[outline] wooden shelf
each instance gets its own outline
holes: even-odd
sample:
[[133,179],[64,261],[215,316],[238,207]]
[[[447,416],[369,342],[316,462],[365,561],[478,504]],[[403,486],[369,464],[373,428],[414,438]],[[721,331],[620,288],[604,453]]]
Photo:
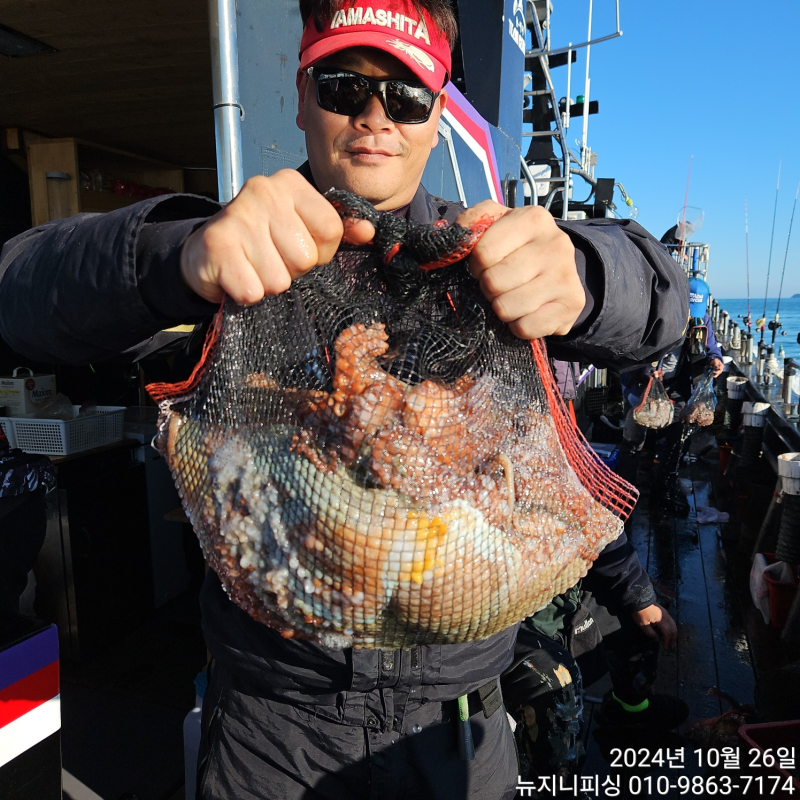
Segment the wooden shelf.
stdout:
[[176,192],[184,191],[183,169],[177,166],[73,138],[40,140],[28,146],[28,157],[33,226],[41,225],[54,219],[65,218],[81,212],[105,212],[124,207],[138,201],[141,197],[132,197],[110,191],[99,191],[81,186],[81,173],[91,181],[99,173],[107,190],[114,181],[126,181],[153,188],[166,188]]
[[115,210],[129,205],[133,202],[135,202],[134,198],[116,195],[112,192],[100,192],[85,188],[81,188],[79,193],[80,207],[80,212],[106,212]]

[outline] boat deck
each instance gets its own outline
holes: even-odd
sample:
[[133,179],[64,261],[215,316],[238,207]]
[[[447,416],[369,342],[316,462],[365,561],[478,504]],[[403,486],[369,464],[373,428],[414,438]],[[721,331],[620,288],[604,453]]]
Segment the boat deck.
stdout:
[[[750,554],[772,490],[756,486],[745,505],[733,501],[731,486],[721,477],[718,452],[712,435],[700,432],[693,437],[688,461],[681,466],[680,479],[690,505],[689,517],[681,519],[650,514],[649,494],[655,469],[646,451],[641,454],[637,481],[641,497],[626,529],[655,585],[660,601],[675,619],[678,630],[677,648],[660,654],[656,692],[677,695],[689,705],[690,716],[677,734],[637,734],[599,739],[593,718],[604,691],[611,686],[608,677],[587,689],[586,776],[620,776],[621,797],[635,797],[639,782],[629,783],[630,776],[651,776],[653,788],[658,776],[666,776],[673,788],[649,796],[679,797],[687,794],[675,785],[679,776],[708,776],[693,749],[702,745],[718,749],[738,744],[736,732],[742,720],[730,714],[712,730],[712,721],[733,709],[725,695],[750,708],[743,711],[744,722],[753,723],[800,718],[793,664],[800,654],[796,646],[781,640],[779,631],[765,624],[749,595]],[[681,771],[668,764],[648,769],[612,769],[607,760],[609,747],[673,751],[684,747],[684,767]],[[706,506],[728,512],[731,518],[725,523],[699,523],[696,509]],[[724,773],[741,783],[741,772],[734,769]],[[638,796],[649,795],[643,787]]]
[[[720,476],[718,456],[711,436],[701,433],[692,438],[692,463],[682,465],[681,476],[692,509],[686,520],[651,516],[647,502],[652,470],[643,452],[637,480],[642,495],[627,530],[656,586],[662,601],[678,624],[678,649],[662,653],[656,690],[683,698],[690,707],[690,720],[681,730],[686,733],[692,721],[718,717],[731,708],[726,700],[708,691],[715,687],[742,704],[756,704],[759,721],[800,718],[793,663],[800,653],[780,639],[779,632],[765,625],[750,600],[747,584],[750,551],[763,512],[753,509],[751,528],[739,520],[727,486]],[[158,611],[154,620],[89,663],[62,665],[63,767],[105,800],[119,800],[132,792],[138,800],[178,800],[183,797],[182,719],[193,704],[192,680],[206,661],[194,592],[189,592]],[[628,782],[631,775],[667,776],[674,782],[681,775],[701,775],[690,740],[677,734],[598,740],[593,718],[599,699],[610,685],[607,678],[587,688],[586,777],[600,785],[606,777],[620,777],[621,797],[635,797]],[[615,769],[608,764],[609,747],[685,748],[685,766],[682,772],[665,767],[648,770]],[[730,523],[697,523],[696,508],[709,505],[731,512]],[[613,796],[586,783],[587,797]],[[677,789],[658,796],[681,797]]]

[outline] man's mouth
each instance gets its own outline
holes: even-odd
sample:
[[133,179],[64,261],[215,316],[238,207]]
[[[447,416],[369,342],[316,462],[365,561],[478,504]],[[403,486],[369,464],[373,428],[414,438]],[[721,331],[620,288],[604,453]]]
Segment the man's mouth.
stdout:
[[356,147],[351,147],[345,151],[348,155],[356,157],[360,160],[372,160],[379,161],[384,159],[393,157],[396,154],[386,150],[378,148]]

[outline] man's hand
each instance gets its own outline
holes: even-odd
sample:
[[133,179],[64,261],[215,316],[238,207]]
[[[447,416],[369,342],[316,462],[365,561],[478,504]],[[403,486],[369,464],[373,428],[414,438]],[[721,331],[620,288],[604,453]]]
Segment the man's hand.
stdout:
[[468,227],[482,217],[490,217],[496,220],[486,232],[468,258],[469,270],[480,282],[481,289],[499,318],[508,324],[513,334],[522,339],[532,339],[550,335],[565,335],[570,331],[585,306],[585,292],[577,272],[574,247],[569,237],[558,228],[549,212],[537,206],[529,206],[511,210],[492,201],[485,201],[460,214],[455,222]]
[[631,613],[631,617],[645,635],[654,640],[658,640],[665,649],[673,649],[677,641],[677,628],[675,622],[666,610],[657,602],[641,610]]
[[713,378],[717,378],[724,370],[724,363],[718,358],[714,357],[709,360],[709,368],[711,369]]
[[270,177],[256,177],[248,180],[236,198],[187,239],[181,251],[180,268],[183,280],[192,291],[210,302],[219,302],[225,293],[239,304],[252,305],[267,295],[276,295],[288,289],[292,281],[316,266],[330,262],[345,234],[348,241],[358,244],[368,242],[374,237],[374,227],[367,221],[355,221],[345,226],[330,203],[295,170],[283,170]]

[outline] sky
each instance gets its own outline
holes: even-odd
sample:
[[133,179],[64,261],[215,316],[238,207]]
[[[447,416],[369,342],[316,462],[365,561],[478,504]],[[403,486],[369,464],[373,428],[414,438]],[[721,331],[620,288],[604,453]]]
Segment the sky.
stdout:
[[[715,297],[747,297],[745,201],[748,207],[750,296],[764,300],[779,166],[781,167],[768,296],[777,297],[800,170],[798,79],[800,75],[800,1],[779,0],[763,3],[743,2],[620,0],[620,25],[624,36],[592,47],[590,59],[591,99],[600,101],[600,114],[590,117],[588,143],[598,156],[595,177],[612,177],[623,184],[639,210],[638,221],[659,238],[676,221],[683,207],[691,158],[688,205],[704,210],[704,224],[692,239],[710,244],[709,284]],[[553,48],[586,40],[589,0],[555,0],[552,21]],[[789,242],[783,290],[784,298],[800,292],[800,211]],[[593,38],[613,32],[615,25],[613,0],[594,0]],[[585,51],[579,51],[572,75],[572,98],[584,92]],[[566,95],[566,66],[552,71],[559,98]],[[573,120],[567,135],[573,149],[582,132],[582,119]],[[624,216],[629,210],[616,198]]]

